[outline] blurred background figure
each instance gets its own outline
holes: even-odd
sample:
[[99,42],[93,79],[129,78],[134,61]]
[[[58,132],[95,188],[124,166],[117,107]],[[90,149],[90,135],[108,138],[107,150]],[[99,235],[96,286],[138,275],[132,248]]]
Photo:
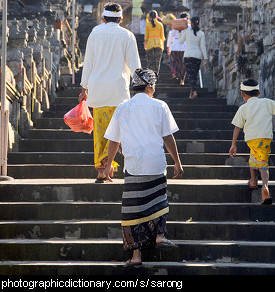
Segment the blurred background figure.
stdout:
[[[174,29],[170,30],[170,31],[168,35],[167,46],[167,54],[169,55],[170,67],[172,74],[172,78],[175,79],[180,79],[180,85],[184,85],[186,74],[183,58],[186,45],[186,43],[185,42],[181,44],[179,42],[179,36],[180,34],[179,30]],[[188,13],[184,12],[180,14],[180,19],[182,19],[186,20],[186,28],[187,28],[189,17]]]
[[141,8],[143,1],[144,0],[132,0],[133,6],[132,10],[132,14],[131,31],[135,34],[139,34],[140,32],[140,24],[141,18],[143,14],[143,12]]
[[163,24],[159,21],[157,19],[158,15],[157,11],[153,10],[152,9],[149,13],[149,21],[146,25],[145,30],[145,42],[144,46],[146,51],[147,59],[147,66],[148,68],[153,70],[158,74],[160,69],[162,54],[163,54],[165,37],[164,34],[164,29]]
[[186,47],[184,55],[184,62],[186,69],[191,88],[189,98],[194,98],[198,97],[197,90],[196,92],[197,76],[200,69],[201,61],[203,58],[206,66],[208,63],[207,58],[207,54],[205,42],[205,36],[204,32],[200,29],[199,24],[199,17],[192,17],[191,22],[191,29],[186,29],[182,31],[180,36],[179,41],[182,45],[186,40]]

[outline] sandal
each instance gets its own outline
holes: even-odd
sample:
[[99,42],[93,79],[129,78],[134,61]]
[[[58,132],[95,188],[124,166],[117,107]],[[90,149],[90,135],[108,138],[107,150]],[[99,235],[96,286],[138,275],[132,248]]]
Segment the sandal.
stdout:
[[97,178],[95,181],[95,183],[103,183],[107,180],[106,177],[104,178]]
[[178,246],[171,241],[169,240],[165,241],[167,242],[161,242],[156,244],[156,248],[161,249],[165,249],[178,248]]
[[264,198],[264,202],[263,200],[261,204],[266,205],[271,205],[272,203],[272,198],[270,197],[265,199]]
[[142,262],[132,262],[132,258],[128,260],[125,264],[126,267],[128,267],[141,266],[142,264]]
[[257,189],[258,188],[258,184],[257,182],[256,186],[252,186],[250,181],[249,179],[248,184],[249,188],[252,189]]
[[269,190],[265,188],[265,189],[262,190],[262,204],[265,205],[271,205],[272,203],[272,197],[270,197],[269,192]]
[[[99,178],[99,174],[102,174],[100,175],[104,174],[104,168],[102,168],[98,169],[100,168],[96,169],[99,171],[98,176],[95,181],[95,183],[103,183],[107,180],[106,176],[104,177]],[[113,177],[114,168],[112,165],[111,170],[111,177]]]

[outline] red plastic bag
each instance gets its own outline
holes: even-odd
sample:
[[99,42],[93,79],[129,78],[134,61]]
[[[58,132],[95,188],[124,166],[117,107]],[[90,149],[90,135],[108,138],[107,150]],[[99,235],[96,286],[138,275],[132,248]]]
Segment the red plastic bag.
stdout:
[[93,130],[94,126],[94,120],[88,107],[85,103],[84,99],[75,107],[67,113],[64,116],[64,122],[75,132],[82,132],[91,134]]

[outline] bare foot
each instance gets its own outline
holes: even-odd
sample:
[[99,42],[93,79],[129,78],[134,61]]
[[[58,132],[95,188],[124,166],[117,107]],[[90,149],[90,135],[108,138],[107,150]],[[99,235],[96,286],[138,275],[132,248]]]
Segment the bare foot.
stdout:
[[267,186],[263,186],[261,191],[262,193],[262,204],[268,204],[266,205],[272,204],[272,199],[269,194],[269,190]]
[[106,177],[104,173],[104,169],[98,169],[98,174],[97,179],[100,180],[107,178]]
[[138,249],[134,250],[133,251],[133,257],[130,259],[126,261],[126,265],[131,266],[129,265],[141,264],[142,260],[141,259],[141,251]]
[[169,240],[163,235],[162,234],[158,234],[156,238],[156,244],[164,243],[172,246],[176,246],[176,244]]
[[192,97],[190,98],[194,99],[192,98],[197,98],[198,96],[197,92],[195,91],[192,92]]

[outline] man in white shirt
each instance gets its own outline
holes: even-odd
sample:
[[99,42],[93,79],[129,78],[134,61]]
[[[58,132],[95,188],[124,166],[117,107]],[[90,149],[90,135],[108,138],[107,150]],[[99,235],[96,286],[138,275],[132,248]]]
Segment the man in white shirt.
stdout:
[[[122,230],[125,250],[133,250],[133,257],[125,264],[130,265],[141,264],[141,254],[140,250],[154,246],[158,248],[176,248],[175,244],[165,238],[166,231],[165,224],[167,214],[169,210],[166,192],[166,178],[164,174],[167,166],[164,148],[165,146],[175,162],[174,169],[174,178],[180,178],[183,172],[176,145],[173,133],[179,130],[167,104],[163,101],[159,100],[153,98],[157,76],[155,72],[149,69],[137,69],[133,77],[132,83],[133,88],[136,92],[132,99],[121,104],[117,108],[114,114],[105,134],[105,138],[110,140],[109,145],[109,155],[105,172],[107,179],[113,181],[110,177],[112,160],[117,152],[120,142],[122,146],[122,152],[125,158],[125,174],[124,189],[122,199]],[[150,230],[151,226],[155,226],[154,230]]]
[[[136,69],[141,67],[139,55],[136,40],[133,34],[119,25],[122,19],[122,9],[119,4],[110,2],[105,5],[103,15],[103,20],[105,24],[97,26],[91,33],[87,41],[84,64],[81,82],[82,90],[78,101],[85,100],[89,107],[93,107],[94,123],[94,153],[95,167],[98,171],[98,176],[96,182],[103,182],[105,178],[103,173],[108,155],[108,141],[103,137],[106,129],[110,121],[115,108],[122,102],[130,99],[130,89],[129,91],[130,78]],[[113,166],[118,165],[113,162]]]

